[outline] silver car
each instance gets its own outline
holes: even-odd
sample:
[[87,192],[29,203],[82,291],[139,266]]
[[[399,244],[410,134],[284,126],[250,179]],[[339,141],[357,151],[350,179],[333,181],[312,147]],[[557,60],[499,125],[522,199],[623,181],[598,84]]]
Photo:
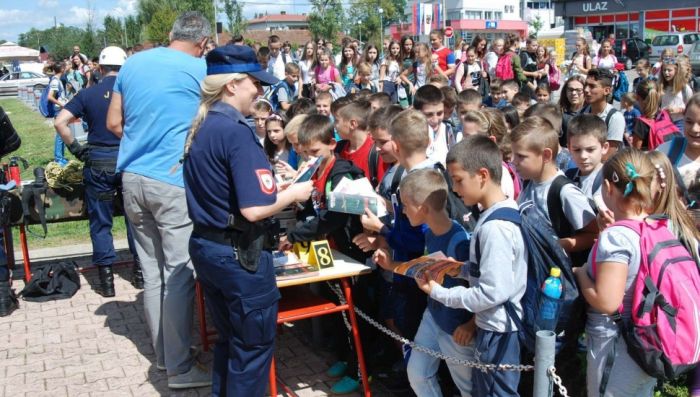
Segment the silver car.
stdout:
[[668,48],[670,48],[674,55],[688,54],[693,44],[700,40],[700,35],[696,32],[674,32],[655,36],[652,42],[651,59],[658,59],[663,51]]
[[21,72],[11,72],[5,75],[0,78],[0,96],[10,96],[8,95],[17,96],[19,87],[31,87],[36,91],[40,91],[49,84],[49,77],[44,75],[29,71],[23,71]]
[[700,75],[700,41],[697,41],[690,50],[688,54],[690,61],[693,73],[696,75]]

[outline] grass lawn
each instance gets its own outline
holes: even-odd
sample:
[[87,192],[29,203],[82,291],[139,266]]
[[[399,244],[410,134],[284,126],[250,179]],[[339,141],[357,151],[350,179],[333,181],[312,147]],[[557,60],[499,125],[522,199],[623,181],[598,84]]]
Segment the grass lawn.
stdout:
[[[13,156],[21,156],[28,161],[29,167],[22,171],[22,181],[34,179],[33,170],[37,167],[43,167],[53,159],[53,150],[55,131],[51,121],[47,121],[41,114],[27,106],[16,98],[1,98],[0,104],[9,116],[15,128],[18,132],[22,140],[22,145],[17,151],[3,158],[1,162],[9,162],[9,158]],[[48,233],[45,239],[28,233],[29,249],[51,247],[90,242],[88,221],[75,221],[62,223],[48,224]],[[126,238],[126,230],[123,220],[120,216],[115,221],[113,232],[115,238]],[[16,247],[19,241],[18,230],[13,227],[13,235]],[[43,233],[40,225],[34,225],[29,228],[39,234]],[[66,149],[66,156],[73,157]]]

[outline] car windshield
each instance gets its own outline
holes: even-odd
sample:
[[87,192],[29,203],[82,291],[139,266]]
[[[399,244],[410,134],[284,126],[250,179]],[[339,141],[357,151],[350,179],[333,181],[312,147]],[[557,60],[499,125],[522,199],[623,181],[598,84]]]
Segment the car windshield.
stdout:
[[658,46],[667,46],[674,45],[678,44],[679,40],[678,36],[676,35],[664,35],[660,36],[656,36],[653,40],[651,45]]

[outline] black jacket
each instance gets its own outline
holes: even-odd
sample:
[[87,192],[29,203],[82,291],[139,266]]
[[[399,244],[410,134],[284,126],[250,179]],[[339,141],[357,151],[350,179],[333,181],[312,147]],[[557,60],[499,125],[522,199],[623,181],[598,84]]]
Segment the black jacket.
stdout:
[[[298,211],[296,216],[298,221],[294,230],[287,233],[288,241],[292,243],[314,241],[328,237],[334,241],[337,249],[341,252],[363,263],[369,255],[361,251],[351,240],[354,236],[362,232],[362,226],[358,215],[354,215],[331,211],[322,208],[317,215],[314,209],[312,200],[310,198],[304,205],[302,210]],[[338,185],[343,177],[355,180],[364,177],[364,173],[349,161],[337,158],[327,177],[331,181],[330,188],[331,192]],[[325,208],[326,192],[324,192],[324,206]]]

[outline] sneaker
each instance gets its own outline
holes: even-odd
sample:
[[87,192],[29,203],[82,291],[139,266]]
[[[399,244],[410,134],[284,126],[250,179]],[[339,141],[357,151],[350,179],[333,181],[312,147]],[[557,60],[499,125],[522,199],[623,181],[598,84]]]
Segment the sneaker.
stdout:
[[332,378],[339,378],[346,374],[347,368],[347,362],[339,361],[335,363],[327,370],[326,375]]
[[358,381],[347,376],[344,376],[343,378],[334,384],[331,388],[331,393],[337,395],[348,394],[360,390],[360,385]]
[[200,367],[200,363],[195,363],[188,372],[181,374],[168,377],[168,387],[172,389],[181,389],[199,387],[211,386],[212,382],[212,376],[210,372]]

